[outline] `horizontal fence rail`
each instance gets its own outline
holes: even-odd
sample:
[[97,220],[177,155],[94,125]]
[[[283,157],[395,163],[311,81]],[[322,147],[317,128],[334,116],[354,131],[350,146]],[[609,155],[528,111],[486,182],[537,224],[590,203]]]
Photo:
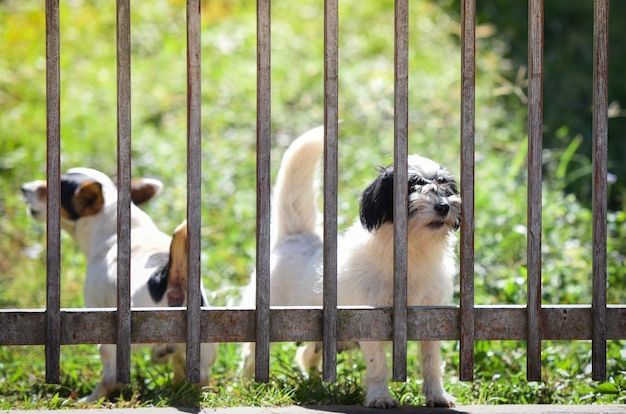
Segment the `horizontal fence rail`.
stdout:
[[495,340],[527,340],[527,379],[541,381],[541,342],[545,340],[592,340],[593,380],[606,380],[606,341],[626,339],[626,305],[606,305],[607,262],[608,34],[609,0],[596,0],[594,9],[593,136],[593,300],[591,305],[541,305],[541,286],[543,70],[543,0],[529,0],[528,159],[527,306],[475,306],[474,301],[474,214],[476,35],[476,0],[461,1],[461,195],[463,201],[460,244],[460,306],[407,307],[407,166],[409,111],[409,41],[408,0],[395,1],[394,68],[394,168],[396,173],[394,223],[394,286],[393,307],[337,307],[337,197],[339,121],[338,0],[324,0],[324,115],[325,137],[324,166],[324,307],[299,308],[270,306],[271,82],[271,0],[257,0],[257,158],[256,309],[201,307],[200,293],[201,161],[201,1],[187,1],[187,137],[188,305],[184,308],[131,308],[130,295],[131,70],[130,0],[117,0],[118,192],[118,307],[114,309],[61,309],[60,304],[60,33],[58,0],[46,0],[46,65],[48,213],[47,218],[47,309],[0,310],[0,345],[45,345],[46,383],[59,383],[60,345],[95,344],[117,344],[118,382],[129,382],[131,343],[187,343],[187,382],[199,382],[200,343],[205,342],[256,342],[256,381],[268,382],[270,342],[323,341],[323,380],[336,380],[336,353],[338,341],[393,341],[393,380],[406,380],[407,341],[460,341],[460,379],[468,382],[474,378],[474,341]]
[[[116,313],[114,309],[61,309],[61,321],[60,340],[61,345],[115,343]],[[186,311],[182,308],[144,308],[131,310],[131,343],[179,343],[186,341]],[[337,311],[337,341],[389,341],[393,338],[392,307],[376,308],[351,308],[340,307]],[[272,307],[269,312],[269,328],[267,332],[271,342],[311,341],[322,341],[322,328],[323,312],[321,308]],[[217,308],[208,310],[203,308],[200,314],[201,342],[249,342],[255,340],[255,311],[249,309]],[[407,307],[407,341],[434,340],[456,341],[460,339],[461,333],[460,321],[461,309],[453,306],[430,307]],[[476,306],[474,310],[475,320],[474,333],[476,341],[493,340],[525,340],[527,336],[526,328],[528,316],[526,306]],[[593,310],[590,306],[543,306],[541,324],[542,340],[592,340],[594,335]],[[46,345],[46,333],[39,328],[45,323],[45,311],[40,309],[15,311],[0,310],[0,325],[7,328],[0,330],[0,343],[6,345]],[[626,339],[626,306],[608,305],[606,312],[606,340]],[[83,328],[90,325],[89,331]]]

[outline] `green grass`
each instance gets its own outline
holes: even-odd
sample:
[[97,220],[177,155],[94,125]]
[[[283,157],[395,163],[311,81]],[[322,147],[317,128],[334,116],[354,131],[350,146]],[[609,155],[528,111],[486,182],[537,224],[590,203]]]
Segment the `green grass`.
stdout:
[[[202,258],[203,278],[213,305],[222,306],[236,300],[255,263],[255,93],[256,49],[254,3],[203,2],[202,56]],[[28,219],[20,193],[21,183],[45,176],[45,56],[43,4],[32,0],[0,2],[0,114],[0,308],[38,308],[45,305],[45,227]],[[524,105],[512,111],[513,89],[508,91],[506,108],[499,96],[510,85],[500,74],[510,69],[495,39],[478,39],[476,110],[476,304],[525,304],[526,220],[526,138]],[[165,183],[164,193],[145,208],[168,233],[184,218],[186,206],[186,145],[185,12],[183,0],[159,0],[132,4],[132,94],[133,174],[157,177]],[[356,215],[359,192],[374,175],[374,166],[392,163],[393,146],[393,1],[365,2],[340,1],[340,62],[339,225],[344,229]],[[109,1],[61,2],[62,94],[61,112],[62,169],[83,164],[113,174],[116,170],[115,6]],[[278,344],[272,351],[270,384],[259,384],[238,378],[239,348],[238,344],[222,344],[209,388],[175,384],[167,366],[151,366],[147,352],[132,355],[132,381],[103,404],[116,407],[281,405],[296,404],[359,404],[363,399],[363,364],[358,353],[339,355],[338,381],[330,384],[301,376],[293,362],[295,344]],[[446,388],[464,404],[535,403],[624,403],[626,350],[622,341],[608,342],[608,381],[602,385],[591,380],[589,342],[543,342],[543,383],[525,381],[525,342],[477,342],[474,383],[458,381],[458,342],[444,342]],[[458,17],[445,14],[443,2],[411,1],[410,28],[410,150],[440,161],[457,175],[459,171],[460,66]],[[272,172],[290,139],[323,121],[323,7],[319,1],[272,1]],[[543,282],[544,304],[575,304],[591,302],[591,212],[565,191],[573,146],[544,152]],[[61,385],[45,385],[44,347],[0,347],[0,409],[78,408],[77,398],[90,393],[102,372],[95,345],[62,347]],[[623,253],[626,249],[626,212],[611,212],[609,218],[609,303],[626,303],[626,270]],[[62,307],[81,307],[85,260],[71,240],[62,237]],[[392,384],[392,392],[404,404],[422,404],[416,343],[409,344],[409,381]],[[561,141],[576,143],[565,128],[557,132]]]

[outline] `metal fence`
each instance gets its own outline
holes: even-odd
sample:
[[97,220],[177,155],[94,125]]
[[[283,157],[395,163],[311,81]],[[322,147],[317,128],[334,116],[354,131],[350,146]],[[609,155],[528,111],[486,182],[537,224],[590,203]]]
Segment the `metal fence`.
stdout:
[[[130,381],[130,351],[132,343],[187,342],[187,381],[199,382],[200,342],[256,342],[256,380],[269,380],[269,342],[292,341],[323,341],[323,379],[335,380],[337,341],[393,340],[393,379],[403,381],[406,377],[407,341],[436,340],[460,340],[460,378],[466,381],[473,380],[475,340],[527,340],[527,379],[541,380],[541,340],[592,340],[593,380],[606,380],[606,340],[626,339],[626,306],[607,306],[607,216],[608,18],[609,0],[596,0],[594,13],[593,136],[593,297],[591,306],[543,306],[541,302],[542,158],[543,0],[529,0],[528,173],[527,306],[474,306],[474,151],[476,0],[462,0],[461,69],[461,196],[463,200],[460,245],[460,306],[407,307],[406,292],[406,199],[398,198],[395,225],[394,307],[370,309],[338,308],[336,279],[337,241],[338,33],[338,0],[324,1],[324,74],[326,146],[324,160],[324,296],[322,308],[269,308],[270,201],[271,69],[270,0],[257,0],[257,295],[256,310],[201,308],[200,297],[200,98],[200,0],[187,0],[188,131],[188,195],[189,267],[188,306],[184,309],[131,309],[130,304],[130,91],[130,0],[117,0],[118,142],[118,219],[119,251],[118,310],[60,309],[60,108],[59,0],[46,0],[48,197],[47,234],[47,306],[45,310],[0,310],[0,345],[46,345],[46,382],[59,382],[60,345],[117,343],[118,378],[121,383]],[[395,170],[399,176],[407,174],[408,96],[408,0],[395,1]],[[406,194],[406,181],[396,179],[396,194]]]

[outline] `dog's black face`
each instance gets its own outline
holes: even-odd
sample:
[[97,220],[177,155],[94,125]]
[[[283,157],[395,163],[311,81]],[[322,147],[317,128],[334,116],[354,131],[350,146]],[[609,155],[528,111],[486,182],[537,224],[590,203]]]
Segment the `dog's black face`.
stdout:
[[[414,155],[409,157],[408,174],[408,210],[409,220],[417,220],[428,229],[435,230],[446,228],[450,230],[457,230],[460,225],[460,199],[455,180],[451,173],[431,160]],[[393,166],[379,168],[380,175],[364,190],[361,198],[360,211],[360,219],[363,227],[372,232],[384,224],[393,222],[394,199],[393,194],[393,179],[394,173]]]

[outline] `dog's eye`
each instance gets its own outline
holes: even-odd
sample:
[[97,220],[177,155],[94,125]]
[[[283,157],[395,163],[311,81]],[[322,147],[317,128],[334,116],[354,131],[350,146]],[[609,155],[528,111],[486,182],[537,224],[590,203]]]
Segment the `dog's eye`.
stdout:
[[454,182],[448,182],[446,186],[445,185],[445,190],[446,196],[458,195],[459,193],[457,188]]
[[429,181],[419,176],[415,176],[417,177],[413,177],[410,181],[410,184],[413,186],[423,186],[428,184],[429,182]]

